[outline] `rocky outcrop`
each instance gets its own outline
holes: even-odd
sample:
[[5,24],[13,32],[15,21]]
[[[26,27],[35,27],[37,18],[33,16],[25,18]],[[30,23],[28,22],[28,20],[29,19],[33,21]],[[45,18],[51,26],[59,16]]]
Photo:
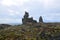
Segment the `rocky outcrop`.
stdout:
[[27,12],[25,12],[25,14],[23,18],[22,19],[22,23],[24,24],[33,23],[37,23],[37,21],[32,18],[34,17],[29,18],[29,13]]
[[43,19],[41,15],[39,18],[39,24],[40,22],[43,23]]
[[3,29],[11,26],[12,25],[6,24],[0,24],[0,29]]

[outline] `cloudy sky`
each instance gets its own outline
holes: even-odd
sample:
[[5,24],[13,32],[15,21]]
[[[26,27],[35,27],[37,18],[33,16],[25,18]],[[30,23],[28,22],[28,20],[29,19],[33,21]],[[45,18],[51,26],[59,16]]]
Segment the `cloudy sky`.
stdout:
[[30,16],[31,18],[31,16],[35,18],[34,19],[38,21],[40,15],[41,17],[42,15],[44,22],[60,22],[60,0],[0,0],[0,23],[22,23],[22,21],[21,20],[23,16],[25,11],[29,12]]

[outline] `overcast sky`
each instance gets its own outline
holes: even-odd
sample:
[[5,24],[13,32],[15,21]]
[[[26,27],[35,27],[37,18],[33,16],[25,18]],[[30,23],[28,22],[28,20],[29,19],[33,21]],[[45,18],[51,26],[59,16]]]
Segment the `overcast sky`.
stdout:
[[21,20],[23,16],[25,11],[29,12],[30,16],[31,18],[31,16],[36,20],[38,21],[39,20],[39,16],[42,16],[45,23],[46,22],[60,22],[60,0],[0,0],[0,23],[22,23],[22,21]]

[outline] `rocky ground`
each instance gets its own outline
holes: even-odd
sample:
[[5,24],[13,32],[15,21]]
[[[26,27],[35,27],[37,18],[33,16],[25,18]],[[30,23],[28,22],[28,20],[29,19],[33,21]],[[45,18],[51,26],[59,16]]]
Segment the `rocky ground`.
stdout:
[[7,27],[3,29],[0,30],[0,40],[60,40],[60,27],[59,26],[57,27],[35,27],[31,25],[32,26],[28,25],[20,25],[16,26],[13,26]]

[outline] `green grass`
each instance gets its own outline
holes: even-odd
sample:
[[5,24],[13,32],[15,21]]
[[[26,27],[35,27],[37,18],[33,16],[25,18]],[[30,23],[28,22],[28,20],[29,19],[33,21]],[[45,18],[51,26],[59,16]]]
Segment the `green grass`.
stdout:
[[[38,40],[36,39],[40,40],[44,40],[49,39],[48,35],[57,36],[60,34],[60,30],[54,30],[54,32],[52,31],[47,30],[42,30],[45,28],[41,27],[37,28],[38,27],[24,25],[20,25],[20,26],[9,27],[4,29],[1,29],[0,32],[0,40],[26,40],[24,39],[29,40]],[[46,38],[41,38],[41,35],[40,34],[44,31],[45,35],[46,33]],[[48,27],[51,28],[57,29],[55,28],[59,29],[60,27]],[[38,38],[37,39],[37,37],[38,37]]]

